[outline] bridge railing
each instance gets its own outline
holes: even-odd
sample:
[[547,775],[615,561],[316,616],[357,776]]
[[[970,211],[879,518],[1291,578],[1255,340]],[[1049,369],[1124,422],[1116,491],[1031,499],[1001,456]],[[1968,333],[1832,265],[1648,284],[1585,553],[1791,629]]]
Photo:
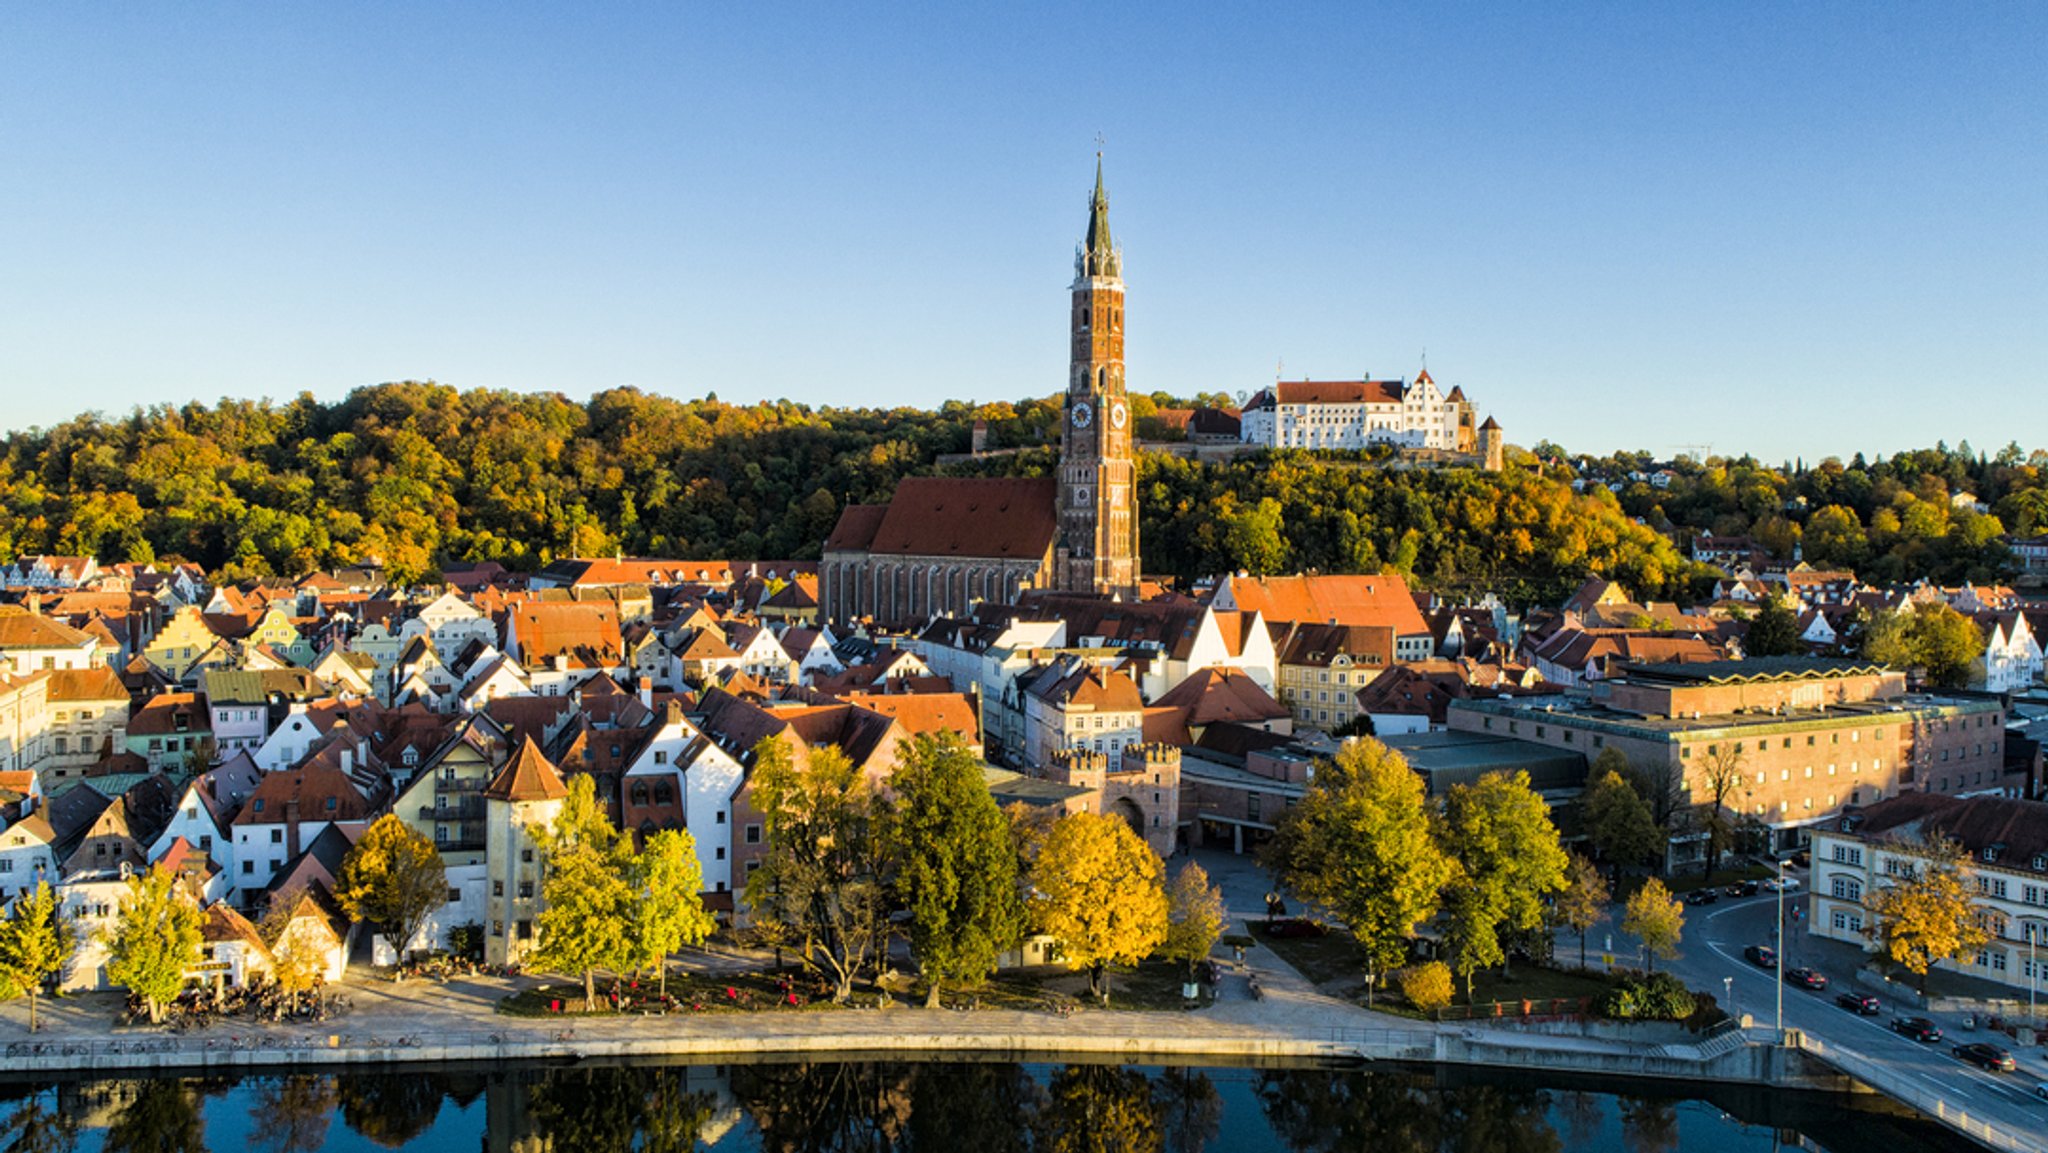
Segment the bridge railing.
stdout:
[[1788,1042],[1861,1082],[1990,1148],[2005,1153],[2048,1153],[2048,1143],[2037,1131],[2022,1131],[1991,1124],[1948,1101],[1946,1097],[1915,1083],[1911,1078],[1854,1051],[1813,1038],[1802,1031],[1790,1031]]

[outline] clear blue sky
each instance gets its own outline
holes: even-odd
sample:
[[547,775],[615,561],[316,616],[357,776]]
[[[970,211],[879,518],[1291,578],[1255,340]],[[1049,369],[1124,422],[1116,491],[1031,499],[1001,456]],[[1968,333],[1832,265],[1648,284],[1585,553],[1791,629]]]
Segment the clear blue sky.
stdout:
[[1113,226],[1128,258],[1131,381],[1137,390],[1256,390],[1275,376],[1413,375],[1426,348],[1433,376],[1462,386],[1522,444],[1548,437],[1582,450],[1706,444],[1774,459],[1957,442],[2048,446],[2048,5],[2033,4],[1159,5],[1144,15],[1116,5],[764,5],[695,3],[631,5],[5,5],[0,29],[0,428],[50,423],[78,410],[232,396],[340,395],[360,384],[407,378],[584,395],[606,387],[834,404],[1018,398],[1064,387],[1066,288],[1100,132],[1106,136]]

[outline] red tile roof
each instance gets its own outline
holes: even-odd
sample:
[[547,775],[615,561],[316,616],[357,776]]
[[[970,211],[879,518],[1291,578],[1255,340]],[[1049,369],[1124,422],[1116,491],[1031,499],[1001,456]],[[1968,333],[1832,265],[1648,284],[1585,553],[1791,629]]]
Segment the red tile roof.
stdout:
[[1281,381],[1274,387],[1279,404],[1401,404],[1406,386],[1399,380],[1352,380],[1348,381]]
[[567,789],[554,765],[549,761],[532,738],[527,737],[517,751],[484,791],[485,798],[516,802],[551,800],[567,797]]
[[880,504],[858,504],[845,507],[824,546],[824,551],[868,551],[889,510],[889,506]]
[[1050,478],[983,478],[913,477],[903,480],[873,536],[869,552],[892,555],[980,557],[1029,560],[1042,557],[1051,547],[1056,531],[1057,480]]

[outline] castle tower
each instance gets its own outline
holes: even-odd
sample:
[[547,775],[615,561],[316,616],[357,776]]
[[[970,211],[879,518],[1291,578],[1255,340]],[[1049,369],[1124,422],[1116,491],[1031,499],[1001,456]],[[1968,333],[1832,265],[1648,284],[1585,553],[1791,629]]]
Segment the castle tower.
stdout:
[[1076,254],[1076,276],[1072,286],[1070,380],[1064,415],[1059,482],[1059,543],[1055,561],[1057,586],[1070,591],[1106,593],[1134,600],[1138,590],[1138,531],[1131,421],[1124,376],[1124,286],[1121,274],[1121,253],[1111,241],[1100,155],[1086,236]]
[[1478,450],[1483,460],[1482,467],[1488,471],[1499,471],[1504,465],[1504,433],[1493,417],[1489,416],[1479,429],[1477,434]]

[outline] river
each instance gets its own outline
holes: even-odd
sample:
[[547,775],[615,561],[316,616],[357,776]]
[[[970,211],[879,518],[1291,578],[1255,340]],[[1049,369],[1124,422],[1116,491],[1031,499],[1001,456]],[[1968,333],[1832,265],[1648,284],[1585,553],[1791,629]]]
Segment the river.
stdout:
[[1584,1149],[1604,1153],[1731,1152],[1798,1148],[1895,1153],[1954,1148],[1954,1139],[1918,1121],[1883,1111],[1880,1101],[1731,1088],[1704,1099],[1650,1084],[1553,1083],[1460,1070],[1190,1067],[888,1061],[801,1064],[437,1067],[392,1072],[18,1081],[0,1087],[0,1153],[190,1153],[418,1150],[502,1153],[658,1153],[705,1148],[746,1153],[933,1151],[949,1153],[1239,1153],[1243,1151],[1533,1153]]

